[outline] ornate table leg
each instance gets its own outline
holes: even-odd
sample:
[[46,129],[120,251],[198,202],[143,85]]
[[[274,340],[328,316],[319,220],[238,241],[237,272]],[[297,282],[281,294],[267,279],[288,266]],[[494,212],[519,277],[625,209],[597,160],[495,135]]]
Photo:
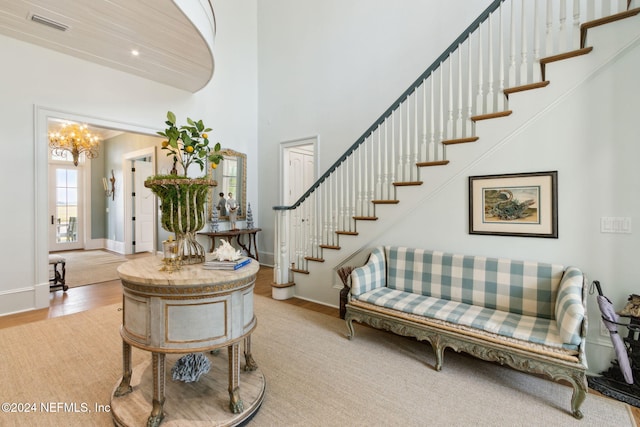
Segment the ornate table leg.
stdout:
[[153,352],[152,354],[153,376],[153,405],[151,413],[147,421],[147,427],[157,427],[164,418],[163,407],[165,396],[165,354]]
[[245,348],[244,352],[245,360],[245,364],[244,371],[254,371],[258,368],[257,364],[253,358],[251,352],[251,335],[248,335],[245,339]]
[[131,392],[132,388],[130,384],[131,380],[132,373],[131,360],[131,346],[123,340],[123,377],[120,384],[114,393],[114,397],[120,397],[125,395]]
[[228,346],[229,370],[229,387],[228,389],[230,397],[230,410],[236,414],[241,413],[244,409],[242,400],[239,391],[239,377],[240,373],[239,366],[239,357],[238,342]]

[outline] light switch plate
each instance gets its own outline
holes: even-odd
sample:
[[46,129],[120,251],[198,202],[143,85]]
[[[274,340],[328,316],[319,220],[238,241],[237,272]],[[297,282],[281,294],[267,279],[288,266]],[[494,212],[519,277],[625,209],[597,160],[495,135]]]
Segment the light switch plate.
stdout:
[[601,221],[600,228],[601,233],[610,233],[631,234],[631,217],[601,217]]

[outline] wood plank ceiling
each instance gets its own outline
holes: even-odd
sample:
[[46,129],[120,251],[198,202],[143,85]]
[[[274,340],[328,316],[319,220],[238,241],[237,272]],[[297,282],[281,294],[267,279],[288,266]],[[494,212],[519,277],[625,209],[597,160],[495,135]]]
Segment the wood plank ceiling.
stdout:
[[[0,0],[0,34],[14,38],[168,85],[195,93],[207,84],[213,75],[214,64],[212,52],[200,33],[191,22],[171,0]],[[69,27],[64,31],[32,21],[33,14]],[[132,54],[133,49],[139,51],[138,57]]]

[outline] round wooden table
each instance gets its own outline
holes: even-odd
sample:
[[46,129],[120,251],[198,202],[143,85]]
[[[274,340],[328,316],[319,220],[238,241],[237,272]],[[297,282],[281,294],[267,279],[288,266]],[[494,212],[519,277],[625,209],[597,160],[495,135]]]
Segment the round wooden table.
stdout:
[[[123,426],[141,425],[158,426],[169,413],[165,422],[169,425],[186,421],[190,424],[236,425],[253,416],[264,399],[265,380],[251,354],[251,335],[257,324],[253,309],[253,290],[259,266],[255,261],[237,270],[204,270],[203,264],[185,265],[179,270],[171,272],[161,271],[163,264],[160,257],[146,257],[127,262],[118,267],[118,273],[123,285],[123,318],[120,332],[123,342],[123,375],[113,390],[111,401],[111,411],[115,424]],[[204,375],[195,384],[165,379],[165,356],[179,354],[216,351],[224,347],[228,349],[228,364],[221,363],[211,354],[213,376],[225,371],[228,376],[228,404],[220,404],[221,382],[210,378],[212,373]],[[146,362],[131,368],[131,346],[151,352],[151,367]],[[245,361],[241,398],[239,345],[243,341]],[[170,411],[165,401],[165,388],[173,404]],[[152,386],[153,394],[147,393]]]

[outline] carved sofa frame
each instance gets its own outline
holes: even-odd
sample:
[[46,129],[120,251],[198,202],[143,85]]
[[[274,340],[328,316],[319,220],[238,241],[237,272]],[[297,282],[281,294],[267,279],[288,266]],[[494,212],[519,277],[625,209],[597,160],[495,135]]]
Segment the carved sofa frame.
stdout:
[[[577,419],[584,417],[579,408],[585,399],[587,391],[585,346],[587,325],[586,310],[586,280],[583,274],[574,267],[491,258],[477,257],[406,248],[385,247],[374,249],[365,265],[357,268],[343,267],[338,272],[345,285],[341,293],[341,314],[346,321],[349,340],[355,335],[353,321],[422,341],[428,341],[434,349],[436,372],[442,369],[445,348],[450,348],[457,352],[464,352],[481,359],[506,365],[523,372],[544,375],[555,381],[566,381],[572,386],[571,413]],[[571,335],[572,345],[558,343],[560,332],[550,331],[548,340],[554,343],[540,342],[534,337],[530,340],[485,330],[475,322],[471,325],[448,318],[436,318],[415,308],[416,304],[424,306],[432,303],[440,307],[442,303],[457,306],[458,314],[461,309],[479,310],[472,306],[478,297],[449,298],[438,295],[434,297],[414,294],[422,289],[425,274],[434,264],[439,271],[453,271],[458,266],[480,265],[481,270],[487,266],[504,266],[497,269],[529,272],[533,270],[550,272],[549,277],[519,279],[518,273],[505,281],[527,282],[526,287],[532,287],[531,281],[539,280],[553,287],[563,285],[554,291],[538,293],[554,299],[540,305],[554,305],[554,312],[562,318],[543,320],[564,330],[564,337]],[[462,286],[476,288],[484,286],[482,279],[470,281],[468,276],[473,274],[474,267],[460,269],[445,280],[433,275],[435,281],[451,281],[453,287],[456,281]],[[504,309],[498,296],[497,304],[484,304],[497,311]],[[526,286],[507,283],[498,283],[498,289]],[[409,271],[407,267],[419,270],[419,274]],[[389,269],[402,278],[394,278]],[[555,299],[563,299],[557,306]],[[381,289],[390,285],[393,289]],[[413,303],[402,306],[408,300]]]

